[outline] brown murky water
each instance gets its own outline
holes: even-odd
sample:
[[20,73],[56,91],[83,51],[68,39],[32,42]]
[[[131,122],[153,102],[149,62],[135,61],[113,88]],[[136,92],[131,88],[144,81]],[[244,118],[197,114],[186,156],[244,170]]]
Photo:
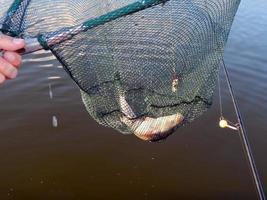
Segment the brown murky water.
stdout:
[[[183,199],[256,199],[256,194],[254,188],[244,156],[238,134],[233,131],[220,129],[217,125],[219,116],[218,97],[216,92],[214,106],[203,116],[190,125],[180,129],[166,141],[159,143],[145,143],[132,136],[124,136],[110,129],[101,126],[89,118],[81,101],[79,92],[76,86],[49,53],[41,53],[25,57],[19,78],[0,87],[0,195],[0,199],[108,199],[150,199],[157,200],[166,199],[170,200]],[[267,0],[243,0],[233,27],[225,55],[225,59],[231,73],[231,77],[249,135],[257,165],[266,190],[267,190],[267,160],[265,156],[267,149],[267,127],[266,123],[267,115],[267,53]],[[224,83],[223,90],[224,111],[227,117],[235,121],[232,105]],[[58,120],[58,128],[53,128],[52,123],[52,118],[55,114]],[[53,92],[53,101],[49,96],[49,83]],[[60,76],[60,79],[48,80],[49,76]]]

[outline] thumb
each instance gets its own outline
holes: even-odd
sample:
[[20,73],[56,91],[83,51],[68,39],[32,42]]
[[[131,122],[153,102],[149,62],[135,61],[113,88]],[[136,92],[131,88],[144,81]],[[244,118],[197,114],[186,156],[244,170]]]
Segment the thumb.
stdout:
[[15,51],[21,49],[25,46],[25,43],[23,39],[13,38],[9,36],[3,35],[0,34],[0,49],[8,51]]

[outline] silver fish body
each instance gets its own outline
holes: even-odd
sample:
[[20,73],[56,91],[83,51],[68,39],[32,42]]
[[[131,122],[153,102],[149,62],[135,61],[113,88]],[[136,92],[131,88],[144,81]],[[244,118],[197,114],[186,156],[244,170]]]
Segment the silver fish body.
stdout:
[[125,95],[121,93],[119,96],[119,98],[121,110],[123,114],[121,118],[121,121],[130,128],[137,137],[143,140],[148,141],[157,141],[163,139],[167,137],[174,132],[177,127],[181,125],[184,119],[183,115],[179,113],[178,113],[171,115],[156,118],[150,117],[144,117],[136,118],[136,116],[130,106],[127,102],[125,98]]

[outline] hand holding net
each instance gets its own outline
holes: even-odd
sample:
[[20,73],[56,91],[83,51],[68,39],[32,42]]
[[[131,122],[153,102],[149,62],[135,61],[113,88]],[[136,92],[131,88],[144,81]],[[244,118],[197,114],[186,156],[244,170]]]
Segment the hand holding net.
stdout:
[[168,1],[152,0],[137,1],[125,0],[107,0],[103,1],[69,0],[44,1],[34,0],[4,0],[3,6],[0,11],[4,17],[0,20],[1,30],[4,34],[25,38],[36,38],[41,47],[52,51],[81,90],[83,102],[91,116],[99,123],[116,129],[126,134],[134,133],[144,139],[151,140],[156,140],[166,137],[178,127],[191,122],[205,112],[212,105],[212,97],[216,83],[220,63],[233,19],[239,4],[240,0],[172,0]]

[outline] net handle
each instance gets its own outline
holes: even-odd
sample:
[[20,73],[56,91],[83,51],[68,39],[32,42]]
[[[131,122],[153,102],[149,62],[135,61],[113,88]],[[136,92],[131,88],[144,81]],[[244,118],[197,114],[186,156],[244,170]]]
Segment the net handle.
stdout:
[[[140,0],[133,3],[123,7],[107,13],[98,17],[91,19],[78,26],[73,27],[66,29],[66,28],[58,31],[52,36],[39,35],[35,38],[25,38],[25,48],[18,51],[21,55],[27,54],[38,51],[44,49],[49,50],[51,46],[58,44],[67,40],[69,40],[79,33],[83,32],[96,27],[117,19],[140,11],[162,3],[162,4],[166,4],[165,3],[170,0]],[[1,49],[0,52],[1,55]]]

